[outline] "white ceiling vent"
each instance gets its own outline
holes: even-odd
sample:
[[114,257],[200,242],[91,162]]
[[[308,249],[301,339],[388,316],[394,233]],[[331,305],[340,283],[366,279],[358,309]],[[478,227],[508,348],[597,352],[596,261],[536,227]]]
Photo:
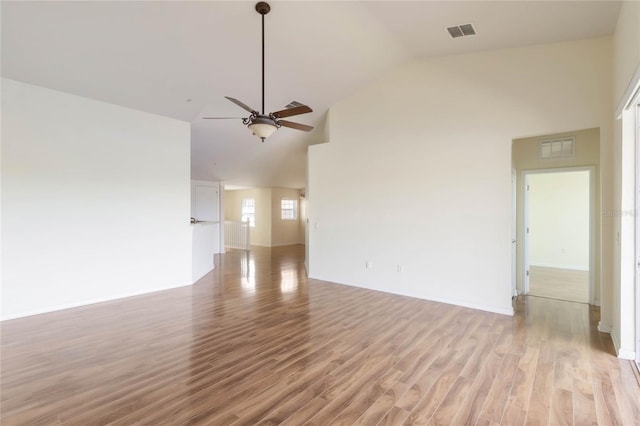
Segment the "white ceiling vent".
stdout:
[[285,108],[292,108],[302,106],[303,104],[299,102],[294,100],[285,106]]
[[466,36],[476,35],[476,31],[472,24],[463,24],[463,25],[448,27],[447,30],[452,38],[456,38]]
[[575,157],[575,136],[562,138],[546,140],[541,140],[539,144],[539,151],[540,159],[550,160],[551,159],[571,159]]

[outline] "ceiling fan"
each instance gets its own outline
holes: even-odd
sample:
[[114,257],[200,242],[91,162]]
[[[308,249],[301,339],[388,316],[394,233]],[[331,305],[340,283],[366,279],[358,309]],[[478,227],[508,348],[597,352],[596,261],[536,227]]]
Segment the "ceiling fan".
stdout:
[[250,112],[250,116],[245,118],[237,117],[202,117],[205,119],[242,119],[243,124],[247,126],[252,133],[260,138],[262,142],[282,126],[307,132],[312,130],[313,126],[293,122],[281,119],[288,117],[312,112],[312,109],[306,105],[297,105],[293,107],[265,114],[265,38],[264,23],[265,15],[270,12],[270,7],[268,3],[264,2],[258,2],[255,7],[256,11],[261,15],[262,19],[262,111],[261,113],[232,97],[225,96],[225,98],[247,111]]

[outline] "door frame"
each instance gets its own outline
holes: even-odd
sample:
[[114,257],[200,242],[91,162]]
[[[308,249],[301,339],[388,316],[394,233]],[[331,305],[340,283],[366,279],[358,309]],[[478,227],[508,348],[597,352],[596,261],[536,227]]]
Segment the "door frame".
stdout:
[[640,372],[640,213],[640,123],[640,91],[635,96],[635,100],[631,100],[636,103],[635,110],[635,144],[636,168],[635,195],[635,235],[636,239],[635,244],[636,267],[635,280],[635,293],[636,297],[635,304],[635,315],[636,319],[635,330],[635,363]]
[[198,220],[203,218],[196,218],[197,202],[197,187],[208,187],[215,188],[216,192],[217,211],[214,220],[206,220],[208,223],[217,224],[217,231],[218,239],[216,247],[216,253],[225,253],[224,243],[224,204],[223,206],[224,198],[224,184],[221,182],[217,182],[197,180],[191,180],[191,216]]
[[529,183],[529,177],[532,175],[586,171],[589,173],[589,281],[589,304],[595,304],[595,293],[594,289],[595,281],[595,267],[596,249],[595,245],[596,227],[596,203],[595,196],[596,180],[595,166],[578,166],[576,167],[570,167],[526,170],[522,171],[521,187],[523,195],[523,223],[521,231],[523,236],[524,245],[523,250],[523,273],[524,293],[528,295],[530,285],[528,272],[530,267],[529,260],[529,234],[527,231],[529,224],[529,206],[530,202],[527,187]]
[[511,234],[511,257],[512,255],[511,263],[512,297],[518,296],[517,287],[517,170],[512,167],[512,191]]

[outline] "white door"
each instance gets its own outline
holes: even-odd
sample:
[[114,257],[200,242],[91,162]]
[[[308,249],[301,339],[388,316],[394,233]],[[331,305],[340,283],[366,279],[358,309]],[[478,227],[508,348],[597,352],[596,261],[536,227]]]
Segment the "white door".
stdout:
[[[197,231],[199,234],[206,233],[209,237],[197,237],[206,243],[207,247],[210,246],[213,253],[220,253],[224,252],[224,248],[222,240],[224,232],[224,224],[220,222],[221,212],[220,188],[219,183],[203,181],[192,181],[191,217],[197,221]],[[208,247],[205,251],[209,251]]]
[[214,186],[201,184],[193,184],[193,216],[197,221],[218,222],[219,220],[219,191],[218,186]]
[[517,281],[516,262],[516,254],[517,256],[516,247],[516,205],[517,187],[516,170],[512,168],[512,215],[511,238],[511,257],[512,265],[511,274],[512,292],[512,296],[517,296],[516,279]]
[[524,226],[523,233],[524,237],[523,266],[524,273],[523,282],[523,290],[524,294],[529,294],[529,239],[530,235],[529,220],[529,175],[525,173],[524,178],[523,194],[524,198],[523,210],[524,218]]

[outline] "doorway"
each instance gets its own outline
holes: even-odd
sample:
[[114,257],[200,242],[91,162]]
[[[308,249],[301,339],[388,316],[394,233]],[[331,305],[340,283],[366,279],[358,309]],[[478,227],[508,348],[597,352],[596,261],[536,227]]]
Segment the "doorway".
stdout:
[[591,303],[593,282],[593,235],[594,231],[593,190],[593,169],[587,168],[552,169],[524,172],[524,227],[525,245],[524,249],[525,293],[534,296],[544,297],[582,303]]

